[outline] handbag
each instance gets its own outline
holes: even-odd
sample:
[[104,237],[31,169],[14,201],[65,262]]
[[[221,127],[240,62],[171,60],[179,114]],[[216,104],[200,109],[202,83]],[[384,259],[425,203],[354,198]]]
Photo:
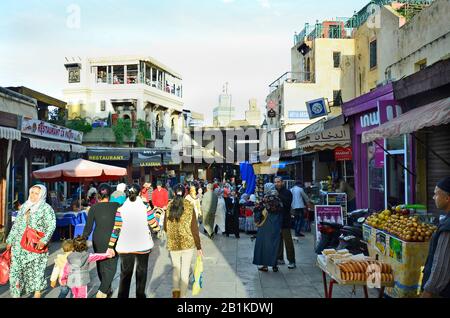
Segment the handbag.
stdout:
[[10,272],[11,256],[11,249],[7,249],[0,257],[0,285],[4,285],[8,283],[9,279]]
[[45,235],[44,233],[36,230],[30,227],[28,223],[29,219],[29,211],[28,209],[26,219],[27,221],[26,228],[23,235],[20,243],[22,248],[30,252],[40,254],[45,253],[49,250],[47,245],[43,248],[39,250],[35,247],[41,240]]
[[192,295],[195,296],[199,294],[203,287],[203,281],[204,283],[203,276],[203,265],[202,258],[201,256],[197,256],[196,262],[194,270],[194,283],[192,287]]

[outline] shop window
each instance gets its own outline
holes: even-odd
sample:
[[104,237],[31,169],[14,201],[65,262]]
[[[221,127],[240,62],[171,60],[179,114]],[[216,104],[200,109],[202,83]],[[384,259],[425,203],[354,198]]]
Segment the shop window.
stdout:
[[341,60],[341,52],[333,52],[333,58],[334,68],[340,68]]
[[369,48],[370,54],[370,69],[375,68],[377,65],[377,40],[372,40],[374,41],[370,42],[370,50]]
[[124,66],[122,65],[120,66],[113,66],[113,84],[124,84]]
[[134,84],[138,83],[138,65],[136,64],[132,64],[134,65],[127,65],[127,84]]
[[107,83],[107,66],[98,66],[97,69],[97,83]]

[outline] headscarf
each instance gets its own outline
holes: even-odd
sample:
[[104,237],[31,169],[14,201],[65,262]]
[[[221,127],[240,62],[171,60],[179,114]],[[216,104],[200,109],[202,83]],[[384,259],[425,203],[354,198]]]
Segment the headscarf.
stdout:
[[214,191],[215,193],[219,198],[223,196],[224,191],[223,189],[219,187],[220,188],[216,188]]
[[253,195],[250,195],[250,199],[249,200],[254,203],[256,203],[257,199],[255,194],[251,194]]
[[120,183],[119,185],[118,183],[116,190],[117,188],[117,191],[121,192],[125,192],[127,185],[124,183]]
[[29,190],[29,194],[31,194],[31,189],[36,187],[40,188],[40,192],[38,200],[36,203],[32,203],[29,196],[27,201],[24,203],[23,207],[24,211],[30,210],[30,213],[34,213],[41,207],[45,204],[46,204],[46,200],[47,190],[45,186],[40,184],[39,184],[32,186]]
[[278,195],[278,191],[276,190],[269,190],[264,196],[263,201],[263,205],[266,210],[270,213],[274,213],[278,212],[283,205]]
[[247,201],[249,197],[249,195],[245,193],[241,195],[241,200],[240,198],[239,204],[245,204]]

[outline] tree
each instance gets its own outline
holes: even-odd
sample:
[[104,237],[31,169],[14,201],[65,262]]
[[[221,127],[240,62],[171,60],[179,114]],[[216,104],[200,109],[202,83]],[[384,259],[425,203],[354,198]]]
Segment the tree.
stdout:
[[136,146],[139,147],[145,147],[146,145],[146,140],[151,139],[151,132],[149,128],[148,127],[148,123],[143,120],[139,120],[137,121],[138,127],[138,129],[136,137]]
[[128,119],[119,118],[116,125],[112,127],[116,140],[116,145],[120,145],[124,143],[124,136],[131,138],[132,136],[132,128],[131,121]]
[[84,118],[78,117],[76,118],[68,121],[66,127],[70,129],[76,130],[84,133],[88,133],[88,132],[92,131],[92,125]]

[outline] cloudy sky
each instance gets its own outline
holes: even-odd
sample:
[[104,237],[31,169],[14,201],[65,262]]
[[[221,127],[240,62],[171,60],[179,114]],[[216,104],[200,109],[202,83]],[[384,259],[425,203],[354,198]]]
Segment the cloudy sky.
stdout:
[[[285,72],[290,70],[290,49],[293,45],[293,34],[303,29],[305,22],[314,23],[319,20],[350,16],[365,5],[369,0],[322,1],[300,0],[172,0],[168,1],[152,0],[143,1],[93,0],[29,0],[25,1],[1,0],[0,5],[2,16],[0,23],[0,86],[26,86],[61,99],[67,77],[64,67],[64,57],[78,56],[145,55],[152,56],[181,74],[184,80],[184,100],[186,108],[204,113],[208,123],[212,121],[212,110],[217,104],[219,95],[225,82],[229,82],[229,90],[233,97],[233,105],[238,109],[236,118],[243,117],[250,98],[257,98],[260,108],[264,105],[265,98],[269,91],[268,85]],[[79,26],[73,16],[79,9],[80,15]]]

